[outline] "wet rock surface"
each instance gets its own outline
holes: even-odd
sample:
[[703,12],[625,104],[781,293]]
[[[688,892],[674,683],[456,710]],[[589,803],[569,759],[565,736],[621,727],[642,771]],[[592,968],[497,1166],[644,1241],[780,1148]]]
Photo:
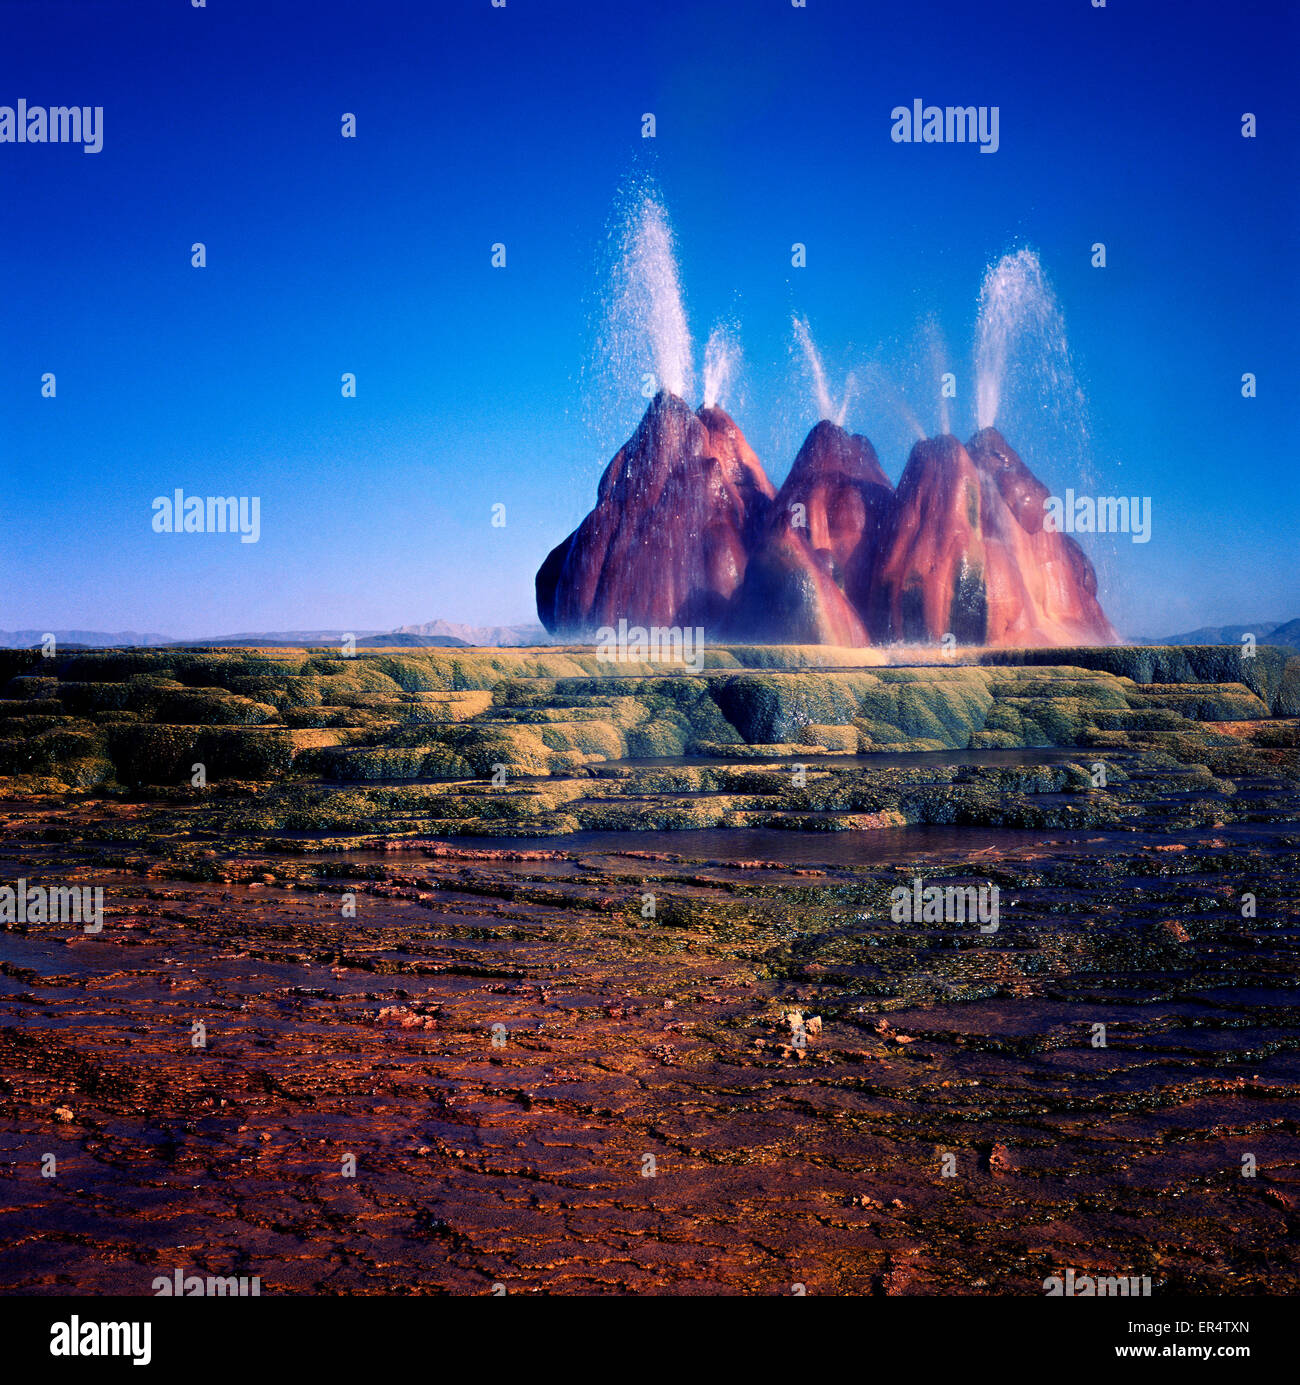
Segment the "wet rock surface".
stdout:
[[[1149,1275],[1160,1291],[1283,1293],[1300,1284],[1300,1027],[1297,1023],[1297,723],[1269,713],[1292,675],[1276,660],[1248,685],[1157,650],[1138,685],[1104,652],[1077,651],[1072,666],[827,670],[727,666],[694,679],[602,679],[570,653],[467,658],[435,651],[417,658],[97,654],[15,671],[1,703],[10,759],[44,757],[0,783],[0,882],[103,888],[103,930],[10,915],[0,928],[0,1291],[149,1293],[154,1277],[185,1273],[260,1277],[263,1293],[791,1293],[1037,1293],[1054,1272]],[[507,780],[331,779],[321,767],[380,739],[476,736],[501,746],[512,726],[573,735],[584,714],[627,728],[680,721],[681,735],[605,737],[576,758]],[[998,917],[900,916],[898,893],[998,888]],[[158,776],[206,736],[217,751],[206,787]],[[239,736],[287,737],[284,759],[220,758]],[[167,723],[172,685],[201,690],[206,724]],[[112,728],[180,741],[132,760]],[[328,725],[286,727],[296,707]],[[890,755],[861,753],[893,727]]]
[[596,506],[576,530],[547,557],[535,580],[539,617],[549,630],[584,633],[618,625],[619,619],[666,627],[701,624],[714,631],[744,575],[750,536],[761,522],[773,490],[759,462],[732,420],[720,409],[709,409],[699,418],[677,397],[662,391],[652,401],[635,433],[608,465],[599,486]]
[[[643,851],[579,851],[444,844],[313,856],[196,854],[187,868],[143,850],[81,844],[85,809],[5,805],[5,874],[104,885],[103,933],[29,922],[0,934],[0,1191],[6,1230],[0,1284],[7,1292],[147,1292],[155,1274],[258,1274],[265,1292],[574,1292],[863,1293],[1036,1292],[1056,1267],[1133,1275],[1192,1292],[1294,1292],[1300,1184],[1296,897],[1300,839],[1282,823],[1168,834],[1154,830],[1002,844],[995,833],[901,847],[896,863],[833,867]],[[913,879],[1001,886],[1000,927],[892,922],[889,890]],[[1246,892],[1260,901],[1256,918],[1241,917]],[[125,824],[144,804],[108,813]]]
[[661,390],[602,476],[595,505],[578,527],[546,556],[535,578],[537,613],[547,631],[581,639],[624,620],[631,626],[701,625],[710,638],[854,647],[920,640],[1011,647],[1120,642],[1100,607],[1093,565],[1073,537],[1044,524],[1049,492],[995,428],[984,428],[965,447],[948,433],[914,445],[895,492],[869,440],[823,418],[808,434],[779,493],[733,419],[718,407],[703,407],[695,415],[680,397]]
[[1097,600],[1097,584],[1092,564],[1071,536],[1044,527],[1044,506],[1048,492],[995,429],[984,429],[971,440],[969,451],[951,434],[916,443],[898,485],[896,500],[865,606],[868,626],[876,639],[940,639],[950,631],[958,642],[1020,647],[1119,642]]
[[859,647],[870,642],[861,612],[866,612],[880,539],[893,514],[894,494],[869,441],[823,420],[810,432],[772,505],[767,529],[753,545],[744,583],[736,595],[728,623],[737,636]]

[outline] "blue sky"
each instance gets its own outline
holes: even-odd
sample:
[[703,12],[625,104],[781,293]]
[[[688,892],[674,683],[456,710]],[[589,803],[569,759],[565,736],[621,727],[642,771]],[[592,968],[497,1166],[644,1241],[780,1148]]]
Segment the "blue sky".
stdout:
[[[1062,307],[1092,423],[1087,444],[1099,493],[1151,496],[1153,540],[1096,547],[1108,613],[1129,634],[1300,615],[1297,484],[1286,430],[1297,315],[1298,163],[1290,96],[1298,23],[1281,4],[1023,2],[878,6],[837,0],[670,3],[335,3],[3,0],[0,104],[104,106],[104,150],[0,143],[0,466],[4,467],[0,628],[137,629],[188,637],[236,630],[385,628],[436,617],[498,623],[534,619],[532,574],[591,504],[597,477],[644,404],[625,381],[582,375],[596,333],[604,240],[620,186],[651,174],[671,214],[697,353],[717,318],[737,320],[746,370],[728,405],[778,483],[817,413],[790,349],[790,313],[806,314],[833,376],[875,358],[937,432],[919,323],[936,321],[959,381],[953,431],[973,432],[972,335],[980,280],[988,262],[1022,244],[1038,251]],[[261,496],[261,541],[153,533],[151,500],[180,486],[188,493]],[[891,143],[890,109],[914,100],[1000,107],[1001,149]],[[1016,399],[1007,435],[1054,490],[1081,483],[1068,438],[1056,449],[1040,400]],[[871,437],[896,480],[910,439],[883,397],[862,393],[847,424]],[[342,112],[357,114],[358,138],[340,138]],[[1108,268],[1090,267],[1092,242],[1107,243]],[[1258,398],[1241,398],[1242,372],[1258,374]],[[1258,138],[1241,138],[1242,112],[1257,113]],[[358,398],[340,397],[342,372],[356,372]],[[807,268],[790,267],[792,242],[808,245]],[[190,267],[192,242],[207,244],[208,267]],[[57,398],[40,398],[43,372],[56,372]],[[657,114],[657,138],[640,138],[644,111]],[[489,265],[496,241],[507,244],[507,268]]]

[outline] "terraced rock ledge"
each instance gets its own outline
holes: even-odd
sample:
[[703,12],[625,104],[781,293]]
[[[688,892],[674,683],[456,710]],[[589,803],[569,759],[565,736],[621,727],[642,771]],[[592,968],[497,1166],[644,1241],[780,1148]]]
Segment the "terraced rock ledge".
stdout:
[[[1150,1275],[1157,1291],[1292,1293],[1300,1286],[1300,1026],[1296,1025],[1300,662],[1283,650],[1116,648],[955,653],[752,646],[713,649],[700,674],[603,664],[587,649],[374,651],[348,658],[312,650],[0,651],[0,880],[103,888],[103,931],[35,918],[0,923],[0,1291],[148,1293],[155,1275],[260,1275],[264,1293],[507,1292],[1038,1293],[1053,1272]],[[894,919],[893,890],[916,883],[999,888],[999,925]]]

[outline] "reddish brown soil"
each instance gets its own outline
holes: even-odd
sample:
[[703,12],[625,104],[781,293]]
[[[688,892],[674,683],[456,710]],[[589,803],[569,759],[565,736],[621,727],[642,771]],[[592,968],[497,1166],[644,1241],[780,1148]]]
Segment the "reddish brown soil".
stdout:
[[[88,937],[71,925],[19,924],[0,934],[0,1291],[147,1293],[156,1274],[257,1274],[264,1293],[512,1292],[865,1293],[1037,1292],[1056,1269],[1150,1275],[1161,1289],[1282,1293],[1300,1288],[1300,1056],[1295,1014],[1297,845],[1281,828],[1237,829],[1003,848],[972,831],[969,848],[861,870],[749,869],[644,855],[570,858],[560,840],[514,854],[403,851],[209,860],[203,871],[179,870],[138,843],[112,850],[76,840],[83,807],[10,809],[2,875],[105,885],[105,930]],[[883,891],[916,873],[963,870],[1004,890],[999,933],[890,922]],[[791,1044],[788,1008],[822,1018],[802,1057]],[[1259,917],[1243,920],[1237,899],[1246,887],[1259,893]],[[640,919],[642,891],[655,892],[657,920]],[[340,917],[344,890],[356,893],[356,919]],[[135,809],[96,806],[128,827]],[[1097,1022],[1107,1024],[1107,1048],[1089,1042]],[[57,1176],[41,1177],[43,1154],[57,1156]]]

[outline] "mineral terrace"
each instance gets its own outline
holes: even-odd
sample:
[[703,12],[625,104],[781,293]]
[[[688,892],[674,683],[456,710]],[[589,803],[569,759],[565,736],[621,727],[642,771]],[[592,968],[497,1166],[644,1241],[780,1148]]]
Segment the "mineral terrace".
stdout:
[[[148,1294],[159,1275],[258,1276],[262,1293],[652,1293],[1039,1293],[1052,1274],[1149,1276],[1156,1291],[1279,1293],[1300,1290],[1300,1026],[1296,1025],[1300,661],[1277,649],[1108,648],[966,651],[907,665],[881,649],[714,647],[699,674],[601,664],[589,649],[375,651],[349,658],[308,650],[0,652],[0,885],[102,887],[103,929],[11,913],[0,926],[0,1292]],[[916,883],[999,888],[999,925],[892,920],[890,891]]]

